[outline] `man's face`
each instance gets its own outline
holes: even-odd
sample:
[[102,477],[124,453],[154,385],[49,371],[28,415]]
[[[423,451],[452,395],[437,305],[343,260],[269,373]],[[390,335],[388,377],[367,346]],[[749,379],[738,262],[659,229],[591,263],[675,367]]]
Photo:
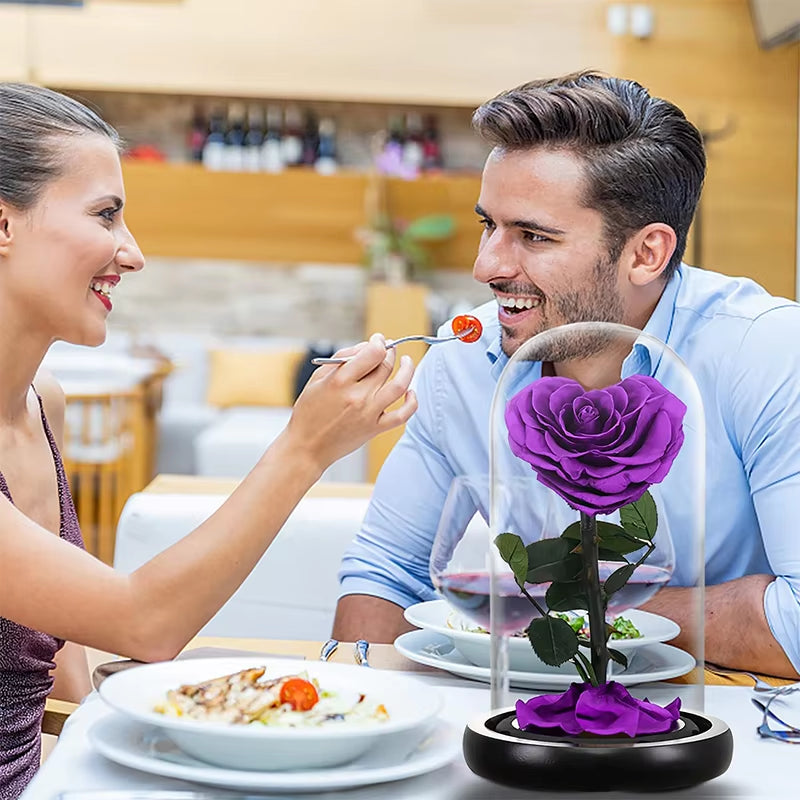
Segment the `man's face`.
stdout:
[[484,228],[473,272],[475,280],[488,284],[497,299],[503,351],[510,356],[527,340],[544,330],[563,324],[582,321],[624,322],[624,306],[619,284],[618,267],[609,257],[601,213],[581,205],[584,186],[583,170],[579,160],[569,152],[540,149],[512,152],[495,149],[488,158],[483,173],[480,197],[475,210]]

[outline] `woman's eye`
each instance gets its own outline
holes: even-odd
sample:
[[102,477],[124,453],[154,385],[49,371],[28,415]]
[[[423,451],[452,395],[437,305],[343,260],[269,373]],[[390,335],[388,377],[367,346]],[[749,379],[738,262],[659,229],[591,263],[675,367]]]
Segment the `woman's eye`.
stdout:
[[109,207],[98,212],[98,215],[108,222],[112,223],[120,209],[117,207]]

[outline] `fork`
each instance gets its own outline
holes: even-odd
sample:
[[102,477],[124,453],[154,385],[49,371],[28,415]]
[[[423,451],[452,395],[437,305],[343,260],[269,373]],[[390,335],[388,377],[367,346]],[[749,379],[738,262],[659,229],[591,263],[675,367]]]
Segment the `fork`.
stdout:
[[367,657],[369,646],[369,642],[363,639],[359,639],[354,644],[354,659],[359,666],[370,667]]
[[322,647],[320,652],[319,659],[321,661],[328,661],[337,649],[339,644],[338,640],[334,639],[329,639]]
[[714,673],[725,677],[729,676],[734,677],[740,675],[745,675],[753,680],[753,685],[752,690],[758,693],[775,692],[784,687],[771,685],[754,674],[750,672],[742,670],[727,670],[709,666],[709,670]]
[[[442,337],[426,335],[411,335],[392,340],[387,340],[385,346],[387,350],[405,342],[420,341],[430,345],[461,339],[474,331],[473,327],[468,327],[458,333]],[[327,364],[344,364],[356,357],[352,355],[351,356],[320,358],[312,358],[311,363],[317,366]]]

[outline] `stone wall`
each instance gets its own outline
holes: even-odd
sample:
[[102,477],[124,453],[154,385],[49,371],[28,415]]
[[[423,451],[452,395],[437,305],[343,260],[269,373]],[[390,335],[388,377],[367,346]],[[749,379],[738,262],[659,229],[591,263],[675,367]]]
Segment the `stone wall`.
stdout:
[[[114,310],[109,322],[111,329],[125,330],[146,342],[148,333],[165,331],[209,333],[222,336],[274,336],[343,342],[358,341],[363,338],[367,270],[357,266],[266,264],[210,260],[149,258],[144,271],[124,277],[114,294]],[[489,290],[474,280],[469,272],[441,271],[430,275],[430,310],[434,326],[444,320],[451,312],[456,313],[491,298]]]

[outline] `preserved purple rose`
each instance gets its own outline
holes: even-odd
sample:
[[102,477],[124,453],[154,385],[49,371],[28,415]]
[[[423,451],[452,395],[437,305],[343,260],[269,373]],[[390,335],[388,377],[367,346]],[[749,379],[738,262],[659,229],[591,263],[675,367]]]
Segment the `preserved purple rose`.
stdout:
[[686,411],[686,405],[653,377],[634,375],[604,389],[586,390],[575,380],[557,377],[541,377],[516,394],[507,405],[505,415],[511,449],[516,456],[530,464],[540,482],[554,491],[573,507],[590,515],[607,514],[639,499],[650,486],[661,481],[667,474],[684,441],[682,424]]

